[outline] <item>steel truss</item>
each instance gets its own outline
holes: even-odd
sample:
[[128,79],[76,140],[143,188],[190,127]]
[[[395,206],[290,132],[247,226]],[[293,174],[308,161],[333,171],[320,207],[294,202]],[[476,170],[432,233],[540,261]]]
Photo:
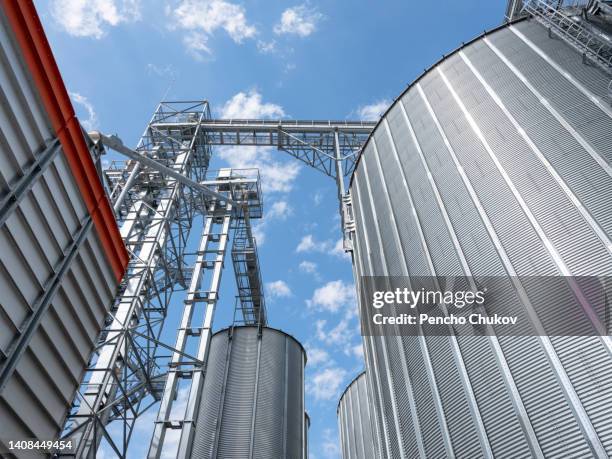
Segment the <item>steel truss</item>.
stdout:
[[[64,437],[74,440],[77,457],[93,457],[103,437],[119,457],[125,456],[136,418],[153,403],[160,399],[164,385],[166,364],[157,352],[163,327],[172,292],[179,287],[184,289],[188,283],[185,261],[185,249],[194,218],[204,213],[207,203],[200,193],[149,168],[142,167],[133,161],[114,163],[106,173],[122,234],[131,256],[128,269],[107,319],[107,327],[101,335],[67,420]],[[137,151],[153,158],[176,171],[197,181],[204,179],[211,153],[203,132],[196,127],[160,129],[155,124],[166,121],[181,122],[199,121],[211,117],[207,102],[168,102],[158,106],[137,147]],[[121,420],[120,441],[105,427],[113,420]]]
[[544,0],[525,0],[523,7],[523,12],[530,14],[544,25],[548,30],[550,34],[555,34],[562,38],[581,54],[585,62],[588,60],[594,63],[608,73],[612,73],[612,44],[605,34],[595,32],[593,28],[581,20],[576,20],[573,16],[577,13],[587,16],[586,8],[591,2],[582,1],[570,2],[566,5],[563,1],[558,1],[553,4]]
[[199,125],[206,133],[210,145],[230,146],[262,146],[275,147],[314,168],[335,179],[337,184],[339,206],[342,222],[344,246],[345,250],[352,250],[351,233],[354,227],[350,194],[346,190],[346,178],[352,174],[364,144],[377,123],[370,121],[309,121],[299,120],[215,119],[205,121]]
[[[262,200],[258,172],[253,170],[234,170],[208,171],[212,145],[272,146],[286,152],[336,180],[347,250],[351,249],[350,235],[353,227],[350,195],[345,190],[345,179],[353,170],[364,143],[375,124],[371,122],[232,120],[211,120],[208,102],[161,102],[134,151],[124,147],[118,139],[99,135],[100,148],[103,143],[133,159],[126,161],[114,161],[103,175],[124,240],[132,257],[122,284],[68,417],[63,437],[74,440],[77,457],[93,457],[103,438],[118,457],[125,457],[136,419],[151,406],[161,401],[148,456],[155,459],[166,451],[164,441],[169,430],[181,431],[177,457],[188,457],[195,426],[224,261],[230,235],[233,231],[232,259],[238,290],[236,309],[241,317],[235,322],[263,325],[267,320],[256,242],[252,236],[250,219],[262,217]],[[170,345],[160,340],[172,293],[179,290],[187,290],[175,343]],[[191,229],[196,221],[203,227],[198,250],[194,254],[186,251]],[[186,383],[188,387],[185,413],[175,413],[171,410],[179,391]]]
[[331,177],[336,178],[336,134],[338,134],[339,148],[343,165],[344,176],[350,176],[361,148],[372,130],[376,123],[361,121],[304,121],[282,120],[229,120],[217,119],[204,121],[200,126],[207,134],[209,145],[218,145],[266,146],[275,147],[300,160]]

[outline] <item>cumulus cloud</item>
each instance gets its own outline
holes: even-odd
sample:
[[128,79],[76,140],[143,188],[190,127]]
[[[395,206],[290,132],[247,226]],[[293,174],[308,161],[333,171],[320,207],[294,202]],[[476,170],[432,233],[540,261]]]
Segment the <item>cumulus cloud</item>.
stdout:
[[334,313],[345,307],[350,312],[355,303],[355,285],[346,283],[341,280],[336,280],[327,283],[321,287],[316,289],[313,294],[311,299],[307,301],[307,305],[311,308],[321,311],[325,311]]
[[363,343],[359,343],[361,344],[354,345],[350,350],[353,355],[357,357],[362,358],[364,357],[364,352]]
[[279,22],[274,27],[274,32],[279,35],[286,34],[290,34],[305,37],[310,35],[317,30],[317,24],[324,16],[314,8],[310,8],[307,4],[303,4],[286,9],[282,14]]
[[267,212],[266,216],[270,219],[286,220],[293,212],[293,208],[289,205],[287,201],[281,200],[273,203],[270,208]]
[[256,147],[236,146],[234,147],[224,147],[219,149],[217,153],[220,158],[226,161],[229,167],[236,169],[259,169],[261,177],[262,188],[264,192],[290,192],[300,170],[299,164],[295,161],[274,159],[280,155],[271,147]]
[[307,362],[309,366],[314,367],[321,365],[321,364],[330,363],[330,357],[328,352],[323,349],[314,347],[307,347]]
[[328,321],[324,319],[320,319],[315,322],[315,336],[320,344],[342,351],[347,356],[353,356],[361,360],[363,359],[363,350],[361,342],[361,338],[359,325],[356,319],[349,314],[345,314],[337,323],[328,326]]
[[322,449],[325,458],[330,459],[338,459],[341,457],[339,444],[340,444],[336,434],[330,429],[325,429],[323,434],[323,438]]
[[267,220],[264,219],[257,222],[252,225],[252,233],[255,239],[258,246],[260,246],[264,244],[265,240],[265,224]]
[[[227,162],[229,167],[240,169],[256,168],[260,170],[263,192],[289,192],[299,173],[300,167],[298,163],[291,158],[282,158],[273,147],[257,147],[235,146],[218,148],[218,156]],[[276,104],[264,102],[260,93],[255,90],[247,92],[238,92],[223,105],[219,114],[221,118],[233,119],[240,118],[272,118],[283,117],[285,113],[282,107]]]
[[347,375],[347,371],[340,367],[328,367],[330,368],[325,368],[315,373],[311,376],[308,384],[307,385],[307,391],[311,394],[318,400],[327,400],[336,399],[345,379]]
[[290,288],[287,283],[281,280],[266,283],[266,290],[268,294],[271,298],[284,298],[292,296],[292,292]]
[[307,307],[312,310],[334,314],[341,312],[340,320],[331,323],[326,319],[318,319],[315,323],[315,336],[319,343],[339,349],[346,355],[362,358],[362,350],[358,349],[360,342],[360,328],[358,320],[355,289],[352,284],[338,280],[329,282],[314,291],[312,298],[306,301]]
[[97,115],[93,106],[88,99],[84,96],[78,93],[74,92],[69,92],[70,96],[72,100],[77,106],[75,111],[85,114],[85,116],[80,116],[80,121],[82,125],[86,131],[90,131],[94,130],[98,128],[98,120]]
[[350,254],[344,250],[344,245],[343,240],[341,237],[335,244],[331,254],[333,254],[341,258],[349,260],[351,259]]
[[326,252],[332,249],[331,242],[327,240],[325,241],[317,241],[312,234],[308,234],[303,236],[296,248],[296,252]]
[[335,345],[340,345],[344,349],[348,344],[352,335],[350,318],[345,316],[334,326],[327,327],[328,320],[322,319],[315,321],[316,332],[316,336],[318,340],[330,346]]
[[324,240],[318,240],[311,234],[305,234],[296,247],[296,252],[301,253],[310,253],[314,252],[325,253],[333,255],[343,259],[350,259],[350,255],[344,251],[343,242],[342,238],[334,242],[328,239]]
[[155,75],[159,77],[166,78],[166,77],[171,78],[175,78],[179,73],[177,69],[171,64],[162,65],[158,65],[151,63],[146,64],[147,75]]
[[313,262],[307,261],[302,261],[299,265],[299,267],[300,271],[311,274],[316,274],[317,272],[317,264]]
[[105,26],[116,26],[121,23],[135,21],[140,19],[140,0],[52,0],[50,4],[51,15],[55,22],[68,34],[79,37],[90,37],[98,39],[105,35]]
[[257,33],[256,27],[249,23],[243,6],[223,0],[181,0],[172,7],[168,7],[166,12],[172,21],[172,27],[186,32],[183,41],[188,50],[197,56],[212,53],[208,43],[209,39],[217,30],[223,30],[236,43],[240,44],[246,39],[254,38]]
[[383,99],[378,101],[371,104],[362,106],[357,109],[357,115],[360,120],[367,121],[378,121],[382,115],[390,105],[391,101],[387,99]]
[[277,50],[276,42],[275,40],[267,41],[262,40],[258,40],[257,43],[257,50],[263,54],[272,54],[276,52]]
[[256,90],[251,90],[247,92],[238,92],[222,106],[220,113],[221,117],[227,119],[244,118],[242,119],[257,118],[280,118],[285,116],[285,112],[281,106],[273,103],[264,102],[261,94]]

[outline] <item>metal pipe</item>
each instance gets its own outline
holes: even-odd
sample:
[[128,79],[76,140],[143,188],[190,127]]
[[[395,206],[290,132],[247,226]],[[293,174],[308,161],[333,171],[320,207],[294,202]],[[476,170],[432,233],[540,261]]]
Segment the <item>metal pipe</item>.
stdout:
[[136,178],[137,178],[140,171],[140,162],[136,162],[136,163],[130,174],[130,175],[119,195],[113,205],[113,208],[116,214],[118,214],[120,209],[123,202],[127,196],[128,192],[132,187]]
[[148,167],[173,178],[177,181],[208,196],[216,198],[223,202],[227,202],[236,205],[238,204],[228,197],[218,193],[199,183],[163,165],[158,162],[139,153],[125,146],[120,138],[116,136],[109,137],[97,131],[88,134],[93,140],[101,142],[106,146]]

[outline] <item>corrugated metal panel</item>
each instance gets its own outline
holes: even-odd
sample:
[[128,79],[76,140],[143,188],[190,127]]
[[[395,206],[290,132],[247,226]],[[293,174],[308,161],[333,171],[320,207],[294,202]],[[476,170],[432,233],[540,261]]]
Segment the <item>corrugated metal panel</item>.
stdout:
[[[24,60],[23,42],[16,41],[15,35],[28,36],[30,28],[14,29],[15,11],[11,12],[11,24],[7,18],[8,5],[4,3],[0,13],[0,140],[2,146],[0,157],[0,316],[0,418],[2,422],[2,439],[57,439],[64,425],[64,420],[117,289],[117,271],[100,236],[62,142],[56,138],[57,131],[50,118],[48,105],[36,83],[46,75],[33,76],[31,65]],[[20,3],[12,9],[33,8],[29,2]],[[31,25],[37,22],[34,12],[26,17]],[[45,59],[52,63],[50,51]],[[41,36],[29,38],[35,42]]]
[[375,434],[372,416],[370,414],[370,401],[368,398],[367,378],[365,372],[355,378],[346,389],[340,399],[338,407],[338,414],[339,428],[341,440],[341,450],[343,459],[367,459],[379,457],[377,454],[378,449],[376,445],[378,439]]
[[263,459],[280,457],[302,458],[305,450],[304,372],[305,356],[303,348],[295,339],[278,330],[264,328],[260,337],[256,327],[237,327],[232,330],[227,329],[216,333],[212,338],[206,376],[199,409],[192,451],[193,458],[259,458]]
[[[467,274],[466,268],[476,277],[490,275],[609,275],[612,265],[609,241],[612,236],[612,218],[608,207],[612,197],[612,174],[604,162],[612,163],[612,110],[601,105],[610,79],[598,69],[583,65],[580,56],[561,40],[549,38],[539,23],[525,21],[499,29],[467,45],[428,71],[398,99],[375,130],[352,177],[351,190],[355,212],[358,275],[397,274],[403,256],[410,276]],[[612,453],[612,399],[611,358],[603,339],[571,337],[499,337],[497,348],[488,337],[458,338],[459,355],[447,337],[426,336],[425,342],[454,453],[458,458],[483,456],[465,387],[473,392],[491,450],[496,457],[584,457]],[[380,344],[385,338],[365,339],[372,344],[365,361],[368,371],[399,367],[406,360],[425,448],[438,433],[431,392],[424,390],[418,376],[426,373],[415,341],[404,337],[404,360],[395,352],[383,353]],[[374,409],[381,414],[389,431],[393,433],[394,409],[404,415],[408,408],[400,404],[410,392],[406,385],[393,384],[388,391],[383,383],[378,391],[372,389]],[[526,281],[522,286],[533,301],[544,327],[551,327],[559,318],[543,308],[544,298],[534,296],[533,285]],[[508,298],[506,306],[525,316],[527,308],[518,298]],[[572,293],[569,286],[547,299],[558,302]],[[462,378],[457,358],[461,359],[470,378]],[[517,405],[523,406],[526,417],[519,423]],[[377,152],[384,184],[373,158]],[[392,210],[390,215],[384,197],[387,192]],[[500,369],[499,358],[507,364],[507,373]],[[397,238],[403,253],[392,245]],[[385,457],[395,457],[395,446]],[[372,373],[368,381],[378,382]]]

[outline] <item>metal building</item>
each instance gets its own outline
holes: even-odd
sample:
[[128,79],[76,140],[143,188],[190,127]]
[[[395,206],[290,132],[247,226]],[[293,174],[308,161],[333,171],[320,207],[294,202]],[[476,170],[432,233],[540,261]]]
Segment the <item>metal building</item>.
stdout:
[[305,458],[307,418],[304,409],[304,369],[307,355],[300,343],[282,331],[265,327],[232,327],[218,332],[212,337],[206,377],[200,398],[198,420],[194,435],[191,458]]
[[[500,26],[456,50],[426,71],[390,107],[367,142],[353,174],[350,189],[355,219],[354,257],[357,281],[362,276],[439,276],[612,275],[612,223],[609,204],[612,200],[612,101],[610,97],[612,47],[578,23],[569,28],[570,16],[542,2],[523,2],[531,18]],[[612,344],[609,336],[596,337],[426,336],[365,337],[368,382],[372,389],[383,458],[463,457],[612,457]],[[523,297],[521,314],[530,314],[529,303]],[[360,298],[361,308],[369,307],[367,299]]]
[[380,457],[379,435],[376,430],[376,426],[366,374],[362,372],[349,384],[340,398],[337,410],[342,459],[368,459]]
[[0,112],[0,325],[0,450],[6,451],[5,441],[23,439],[58,439],[74,397],[126,267],[127,254],[97,170],[98,158],[83,134],[32,5],[27,2],[4,2],[0,12],[0,90],[2,97]]

